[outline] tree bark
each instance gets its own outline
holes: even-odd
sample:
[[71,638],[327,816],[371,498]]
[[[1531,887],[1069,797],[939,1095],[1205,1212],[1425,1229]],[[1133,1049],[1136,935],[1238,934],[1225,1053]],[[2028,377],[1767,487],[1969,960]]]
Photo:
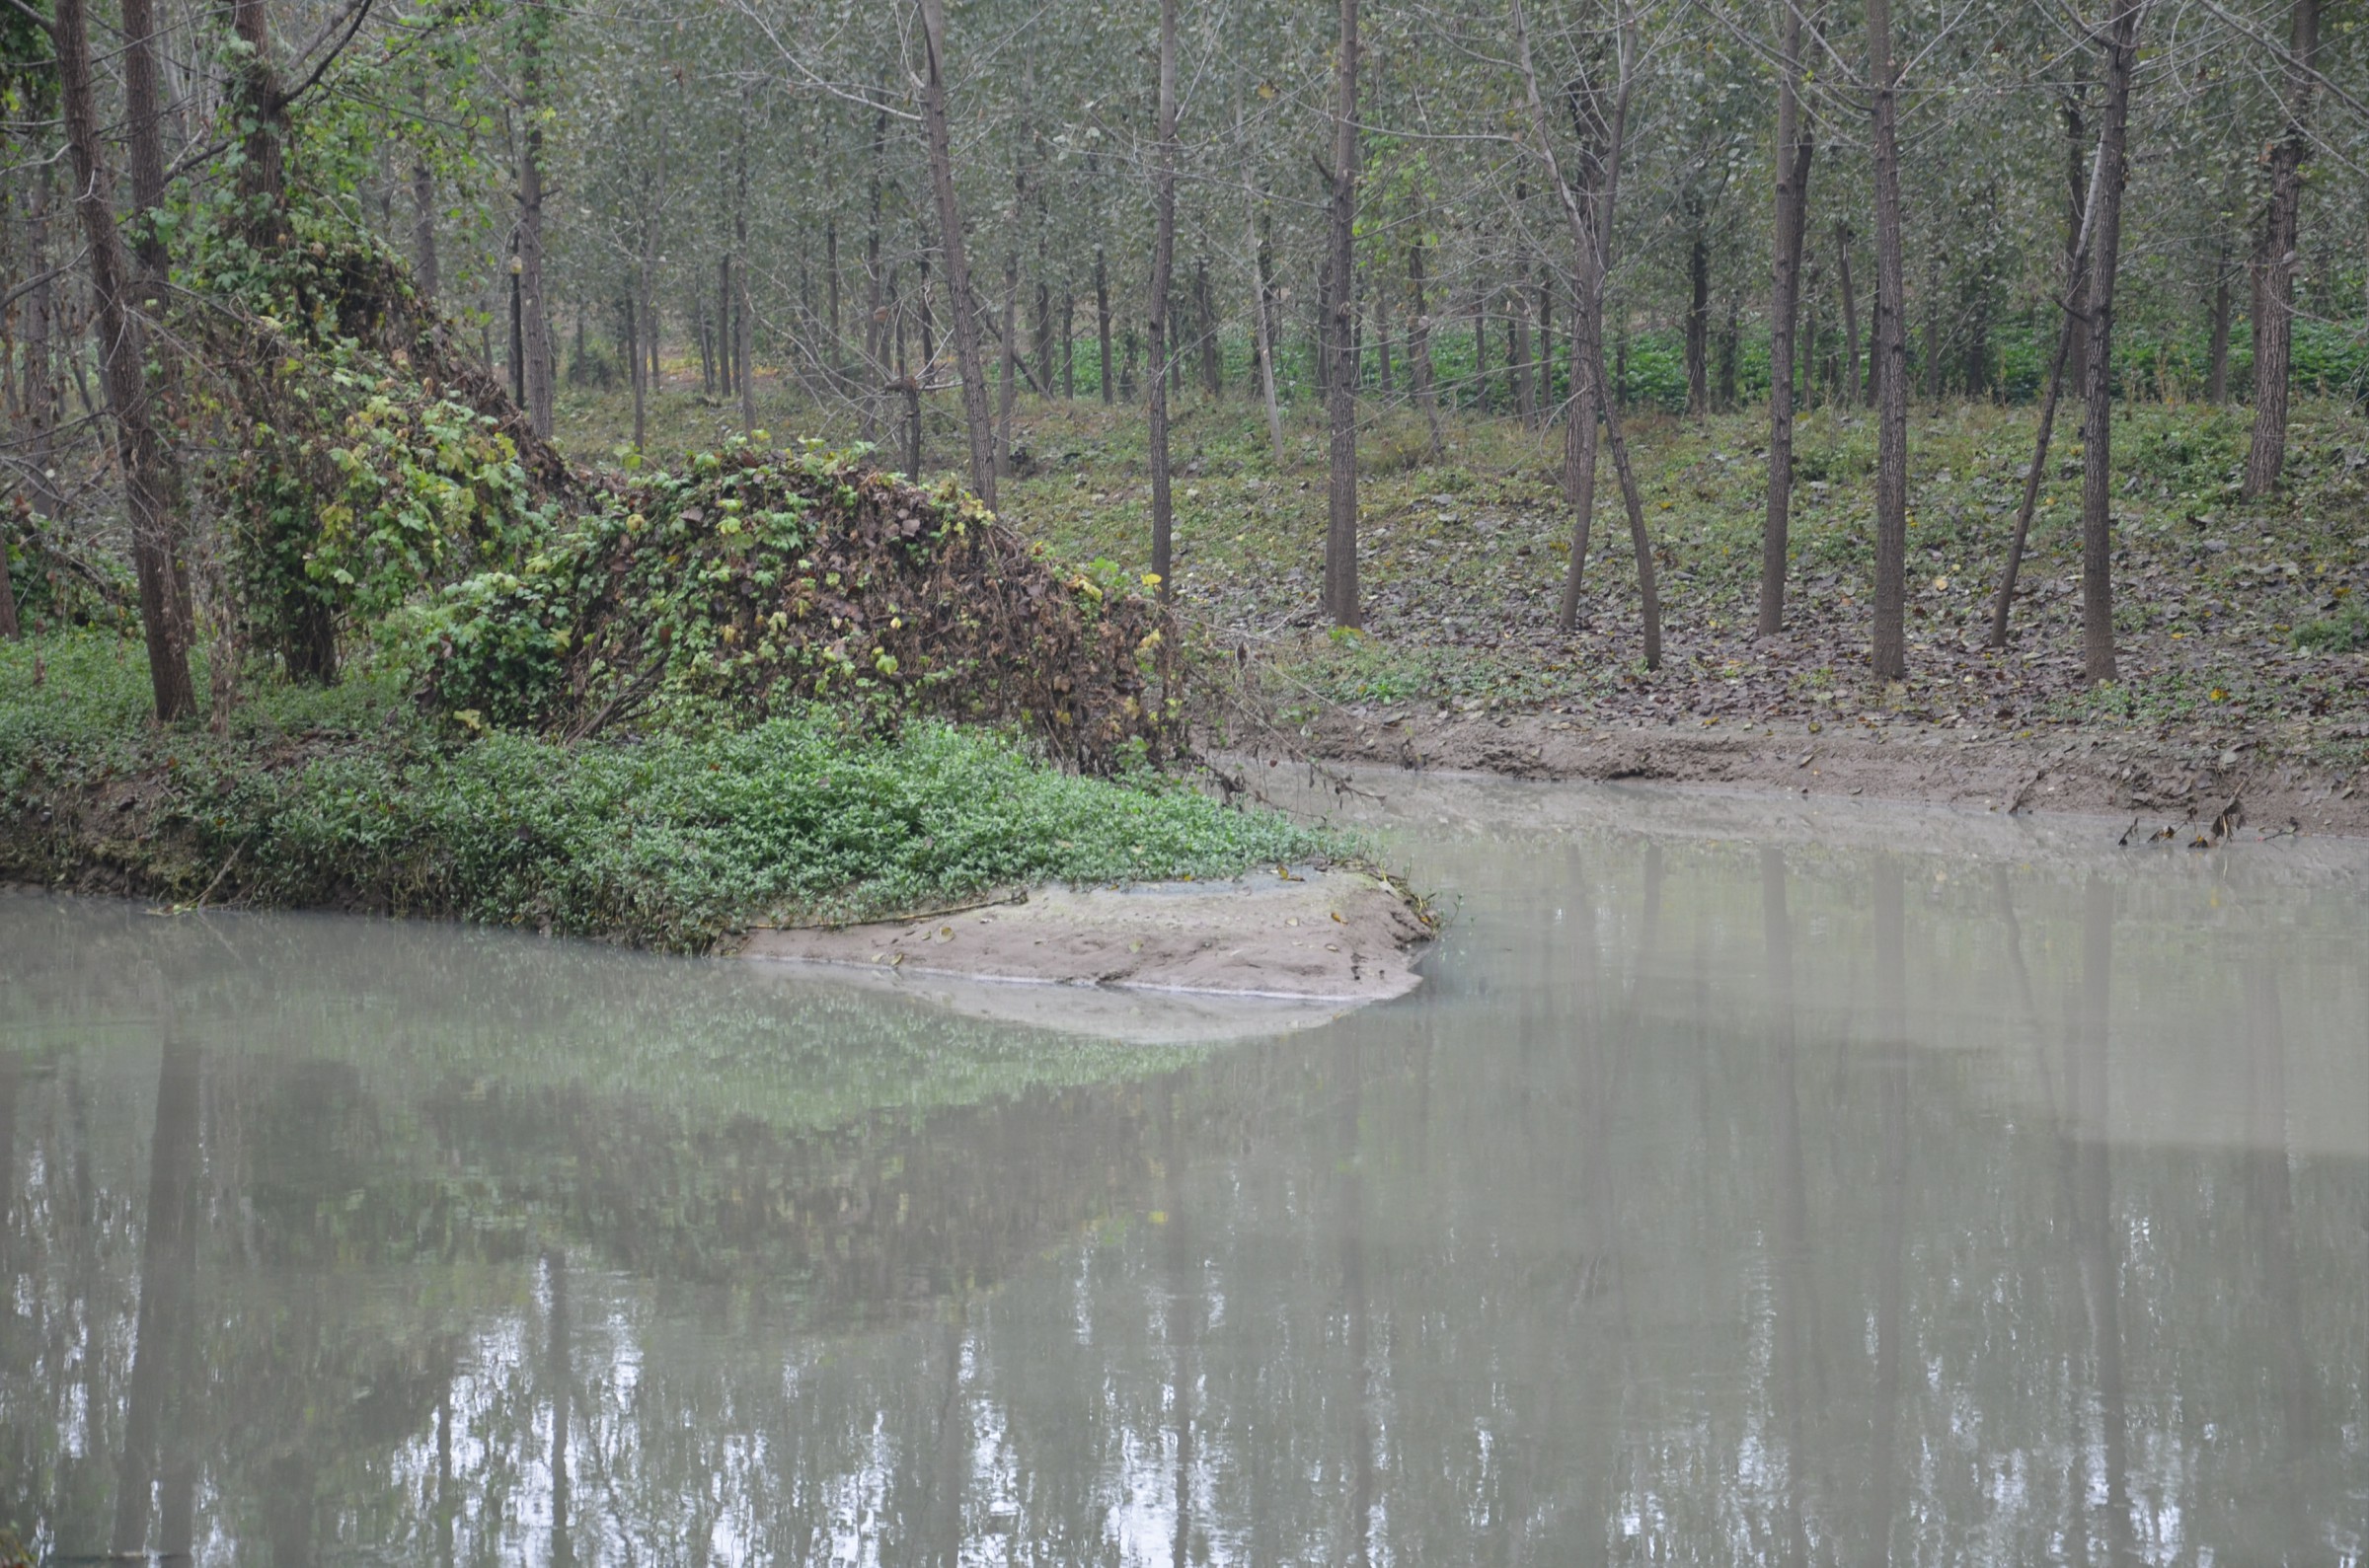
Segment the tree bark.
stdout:
[[242,231],[258,251],[275,248],[287,235],[283,150],[289,129],[284,96],[273,61],[265,0],[218,0],[226,21],[245,48],[232,77],[231,110],[242,132],[242,159],[235,185]]
[[1108,292],[1107,260],[1104,248],[1098,245],[1095,254],[1094,278],[1096,301],[1099,358],[1099,387],[1102,401],[1107,405],[1114,405],[1116,393],[1113,377],[1112,336],[1112,318]]
[[1906,677],[1905,599],[1905,543],[1907,492],[1907,411],[1909,387],[1897,118],[1899,69],[1892,50],[1889,0],[1869,0],[1867,11],[1868,69],[1872,98],[1872,147],[1877,276],[1873,340],[1878,427],[1878,457],[1875,500],[1873,670],[1882,679]]
[[1557,156],[1535,71],[1521,0],[1510,0],[1510,17],[1532,133],[1562,208],[1574,251],[1575,299],[1570,336],[1575,400],[1567,462],[1576,512],[1570,560],[1558,618],[1559,629],[1567,633],[1575,627],[1586,552],[1592,525],[1596,419],[1602,417],[1629,518],[1640,586],[1644,664],[1657,671],[1661,660],[1661,634],[1655,565],[1634,471],[1629,459],[1615,399],[1607,393],[1602,335],[1605,282],[1609,272],[1609,233],[1615,211],[1629,99],[1634,87],[1634,16],[1624,11],[1620,19],[1618,80],[1609,117],[1601,111],[1601,90],[1581,76],[1567,85],[1567,97],[1578,142],[1581,174],[1576,188]]
[[74,172],[77,210],[85,233],[108,405],[115,423],[119,471],[122,475],[156,715],[167,723],[191,715],[195,707],[184,629],[176,612],[171,520],[165,515],[161,442],[154,426],[145,376],[146,336],[128,304],[129,266],[113,209],[113,179],[102,158],[84,0],[57,0],[50,29],[56,52],[61,117]]
[[2083,109],[2086,84],[2076,82],[2068,92],[2061,110],[2067,137],[2065,189],[2066,201],[2064,266],[2067,279],[2067,309],[2076,325],[2069,352],[2067,377],[2078,397],[2086,397],[2089,358],[2088,336],[2088,256],[2081,248],[2093,193],[2096,164],[2093,139],[2086,129]]
[[2285,453],[2292,344],[2293,281],[2296,268],[2303,163],[2309,153],[2309,116],[2316,82],[2314,68],[2319,29],[2319,0],[2294,0],[2289,53],[2285,61],[2286,116],[2281,135],[2270,151],[2270,194],[2254,261],[2253,355],[2254,422],[2244,482],[2244,494],[2256,497],[2278,485]]
[[2232,301],[2231,297],[2228,247],[2225,239],[2215,255],[2206,393],[2206,401],[2214,407],[2227,403]]
[[1286,454],[1275,382],[1274,343],[1267,297],[1269,289],[1265,249],[1261,243],[1257,220],[1257,205],[1248,139],[1244,132],[1242,107],[1238,99],[1236,106],[1236,136],[1242,153],[1245,211],[1245,236],[1255,291],[1253,322],[1262,403],[1268,430],[1272,461],[1278,473],[1285,466]]
[[1337,626],[1354,629],[1363,625],[1357,572],[1356,374],[1353,318],[1355,291],[1353,240],[1359,166],[1357,104],[1358,0],[1340,0],[1330,236],[1329,343],[1331,370],[1328,378],[1329,445],[1329,514],[1324,573],[1326,605]]
[[2116,679],[2111,577],[2111,404],[2113,308],[2118,267],[2121,203],[2127,177],[2128,110],[2145,0],[2115,0],[2117,11],[2108,19],[2102,43],[2106,69],[2104,118],[2101,138],[2088,301],[2090,360],[2087,368],[2083,502],[2083,616],[2085,679],[2093,683]]
[[728,263],[733,284],[734,357],[737,366],[743,435],[753,435],[755,424],[755,395],[753,369],[753,304],[748,275],[748,237],[749,178],[747,136],[748,104],[742,102],[735,152],[736,182],[733,221],[733,254]]
[[925,56],[924,107],[925,137],[944,254],[969,447],[971,479],[974,489],[990,508],[996,504],[996,477],[986,380],[952,164],[945,65],[945,0],[918,0],[923,26]]
[[127,156],[135,206],[133,259],[137,275],[138,310],[150,332],[152,421],[159,431],[158,472],[160,503],[173,528],[169,539],[174,612],[184,646],[195,645],[194,616],[187,563],[187,541],[181,536],[187,512],[186,489],[180,459],[169,435],[182,402],[182,369],[175,341],[153,330],[165,317],[171,259],[166,240],[167,176],[164,156],[156,24],[152,0],[123,0],[120,11],[124,42],[120,57],[125,110]]
[[1170,296],[1174,262],[1177,112],[1176,58],[1177,0],[1160,0],[1156,146],[1154,176],[1155,229],[1150,304],[1149,452],[1152,489],[1152,568],[1163,603],[1173,598],[1172,505],[1169,439],[1168,366],[1170,350]]
[[1846,222],[1837,220],[1835,239],[1838,282],[1845,332],[1845,385],[1847,406],[1856,408],[1863,404],[1863,381],[1861,355],[1860,324],[1851,266],[1851,245],[1854,238]]
[[521,131],[517,189],[520,337],[526,410],[535,435],[547,437],[552,433],[554,414],[552,356],[545,293],[543,221],[542,35],[545,24],[541,10],[529,7],[523,13],[519,47]]
[[1689,242],[1688,263],[1690,292],[1684,323],[1684,345],[1690,416],[1702,420],[1710,411],[1709,339],[1710,336],[1710,246],[1698,211]]
[[1785,0],[1781,47],[1771,325],[1770,436],[1756,633],[1767,636],[1783,631],[1790,543],[1790,507],[1793,485],[1795,336],[1809,176],[1815,144],[1803,121],[1798,90],[1802,22],[1798,0]]
[[[416,158],[411,169],[411,190],[413,205],[413,259],[415,287],[422,300],[433,306],[439,292],[440,272],[436,234],[434,176],[424,159]],[[423,117],[426,112],[426,93],[423,85],[418,93],[418,110]]]

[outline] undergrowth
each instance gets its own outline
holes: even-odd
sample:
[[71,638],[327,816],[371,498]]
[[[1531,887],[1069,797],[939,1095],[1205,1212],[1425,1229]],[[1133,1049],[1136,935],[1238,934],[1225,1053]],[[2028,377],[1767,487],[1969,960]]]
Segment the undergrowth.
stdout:
[[70,633],[0,647],[0,875],[130,891],[179,901],[365,909],[617,939],[663,950],[701,951],[748,923],[856,919],[913,912],[1015,885],[1225,876],[1279,862],[1332,860],[1355,852],[1352,842],[1270,813],[1232,811],[1168,775],[1097,780],[1055,771],[1006,734],[919,718],[887,732],[810,705],[737,731],[574,743],[498,731],[460,741],[407,698],[400,670],[355,668],[339,688],[270,687],[218,733],[145,722],[146,674],[136,645],[105,635]]

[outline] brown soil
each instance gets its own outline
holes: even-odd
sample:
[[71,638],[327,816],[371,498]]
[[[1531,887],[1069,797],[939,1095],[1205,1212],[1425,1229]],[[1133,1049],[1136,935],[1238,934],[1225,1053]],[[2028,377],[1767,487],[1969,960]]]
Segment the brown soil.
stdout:
[[2201,748],[2117,735],[1971,736],[1947,726],[1868,717],[1848,724],[1782,719],[1756,724],[1594,724],[1551,713],[1438,715],[1428,712],[1336,709],[1308,725],[1296,744],[1317,759],[1420,769],[1473,770],[1525,779],[1651,782],[1801,795],[1854,795],[2010,813],[2038,810],[2124,814],[2138,820],[2141,836],[2166,832],[2183,841],[2282,833],[2369,835],[2369,780],[2331,775],[2247,747]]
[[1041,890],[1020,901],[920,919],[830,929],[761,929],[750,932],[739,953],[747,958],[857,966],[905,974],[1362,1004],[1402,995],[1419,983],[1409,951],[1430,935],[1429,923],[1399,888],[1375,876],[1339,870],[1259,876],[1229,882],[1150,884],[1120,889]]

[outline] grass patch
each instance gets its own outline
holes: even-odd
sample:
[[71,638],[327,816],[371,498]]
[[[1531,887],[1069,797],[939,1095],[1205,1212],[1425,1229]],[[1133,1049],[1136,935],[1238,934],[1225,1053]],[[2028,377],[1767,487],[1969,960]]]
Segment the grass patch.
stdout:
[[1097,780],[1064,774],[998,732],[917,720],[890,732],[860,728],[829,709],[805,708],[737,732],[658,735],[571,745],[503,731],[461,742],[415,708],[394,673],[358,668],[337,689],[270,687],[216,732],[148,722],[146,670],[136,644],[91,634],[41,636],[0,650],[0,874],[191,900],[366,909],[618,939],[664,950],[697,951],[754,920],[880,918],[1011,885],[1221,877],[1282,861],[1328,861],[1355,854],[1355,842],[1267,812],[1230,810],[1168,775]]

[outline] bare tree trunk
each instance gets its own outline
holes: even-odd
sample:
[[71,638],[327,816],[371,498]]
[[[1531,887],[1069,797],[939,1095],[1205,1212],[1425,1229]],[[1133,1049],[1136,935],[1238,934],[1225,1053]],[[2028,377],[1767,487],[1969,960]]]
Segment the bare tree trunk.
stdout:
[[[413,261],[415,285],[421,299],[433,306],[439,292],[440,272],[437,245],[434,183],[433,173],[424,160],[415,160],[411,173],[411,189],[413,204]],[[425,113],[425,90],[423,86],[420,93],[420,112]]]
[[2087,256],[2081,249],[2094,191],[2096,162],[2093,140],[2086,128],[2083,111],[2086,83],[2076,82],[2068,92],[2061,109],[2067,137],[2066,168],[2066,204],[2064,265],[2067,278],[2067,308],[2076,325],[2068,361],[2068,379],[2078,398],[2086,396],[2089,357],[2087,297],[2089,284]]
[[2005,648],[2013,600],[2031,519],[2042,483],[2065,373],[2076,344],[2085,339],[2090,325],[2074,307],[2074,297],[2086,297],[2086,287],[2075,287],[2086,271],[2103,165],[2102,148],[2092,164],[2092,172],[2075,231],[2057,350],[2046,385],[2036,432],[2034,454],[2025,482],[1994,604],[1989,642],[1993,648]]
[[1094,279],[1096,300],[1099,358],[1099,384],[1102,401],[1108,406],[1115,403],[1116,389],[1113,381],[1112,321],[1108,282],[1107,259],[1104,248],[1098,245],[1095,254]]
[[1845,330],[1846,401],[1848,406],[1856,408],[1863,404],[1860,323],[1851,267],[1851,246],[1854,238],[1846,222],[1838,220],[1836,227],[1836,251],[1838,283]]
[[1797,307],[1809,177],[1815,142],[1803,120],[1798,91],[1802,20],[1797,0],[1786,0],[1781,42],[1771,329],[1770,443],[1756,632],[1763,636],[1784,630],[1793,480],[1795,319]]
[[84,0],[56,0],[51,30],[56,51],[61,116],[73,167],[76,203],[87,241],[108,405],[114,417],[157,717],[168,723],[193,714],[195,707],[184,629],[176,611],[171,521],[163,512],[162,444],[151,422],[151,405],[145,380],[146,335],[128,306],[129,264],[114,215],[112,178],[102,159]]
[[1177,113],[1176,53],[1177,0],[1161,0],[1158,62],[1156,155],[1154,174],[1155,231],[1150,302],[1149,450],[1152,490],[1152,568],[1163,603],[1173,598],[1172,505],[1169,439],[1168,367],[1171,344],[1170,296],[1174,262]]
[[1571,556],[1557,623],[1567,634],[1575,626],[1586,550],[1592,523],[1596,418],[1602,417],[1629,518],[1640,586],[1644,662],[1649,671],[1660,668],[1661,634],[1655,565],[1639,492],[1614,399],[1607,394],[1602,335],[1604,288],[1609,269],[1609,234],[1617,196],[1629,100],[1634,87],[1635,18],[1624,9],[1620,17],[1617,84],[1609,118],[1601,109],[1602,90],[1582,76],[1565,89],[1579,145],[1581,176],[1576,189],[1557,155],[1537,81],[1521,0],[1510,0],[1510,17],[1533,134],[1564,212],[1574,250],[1576,293],[1571,340],[1576,399],[1567,468],[1572,483],[1576,514]]
[[2102,43],[2106,66],[2104,119],[2101,137],[2088,302],[2090,357],[2086,395],[2083,505],[2083,614],[2085,678],[2093,683],[2116,679],[2111,577],[2111,358],[2114,295],[2118,268],[2121,201],[2127,178],[2128,110],[2145,0],[2117,0],[2118,10],[2108,19]]
[[1905,544],[1907,489],[1907,415],[1909,378],[1897,124],[1899,68],[1893,54],[1888,0],[1870,0],[1867,9],[1868,71],[1872,88],[1877,273],[1873,345],[1878,430],[1878,455],[1875,510],[1873,670],[1882,679],[1906,677],[1905,599]]
[[937,204],[969,444],[971,482],[980,498],[991,507],[996,504],[996,473],[986,381],[952,165],[945,68],[945,0],[918,0],[923,26],[925,50],[924,122],[933,188]]
[[1274,344],[1267,300],[1269,286],[1265,266],[1265,252],[1260,241],[1248,139],[1244,133],[1242,105],[1236,100],[1236,135],[1242,152],[1245,206],[1245,236],[1255,291],[1253,321],[1262,402],[1269,435],[1272,460],[1278,472],[1285,466],[1286,455],[1274,375]]
[[1537,384],[1538,427],[1544,430],[1553,422],[1556,405],[1554,371],[1554,332],[1553,328],[1554,278],[1552,267],[1542,263],[1537,273],[1534,290],[1537,318],[1537,342],[1535,356]]
[[881,106],[875,113],[867,188],[868,216],[864,260],[866,281],[864,348],[863,427],[865,440],[878,441],[882,414],[880,389],[888,381],[889,321],[883,294],[884,281],[881,255],[883,220],[883,169],[889,117],[884,84],[881,90]]
[[186,489],[179,455],[169,438],[182,403],[182,367],[174,339],[153,331],[166,312],[170,265],[166,235],[167,175],[164,156],[156,24],[152,0],[123,0],[120,11],[124,42],[120,57],[125,109],[127,155],[135,208],[133,257],[137,278],[137,309],[151,331],[148,349],[152,360],[150,394],[156,406],[151,419],[159,434],[158,462],[159,501],[173,529],[168,541],[173,590],[172,604],[183,645],[195,646],[194,617],[182,527],[187,514]]
[[1199,336],[1200,365],[1204,391],[1213,403],[1222,397],[1223,373],[1218,315],[1208,276],[1207,258],[1204,254],[1196,259],[1194,281],[1195,312]]
[[641,343],[642,316],[637,297],[629,295],[626,306],[626,347],[629,358],[629,371],[634,412],[634,446],[638,451],[646,444],[646,413],[648,369]]
[[520,330],[526,411],[535,435],[549,437],[554,424],[554,394],[549,324],[545,298],[543,224],[542,13],[531,8],[523,12],[519,46],[521,134],[517,191]]
[[2259,496],[2278,485],[2285,453],[2292,344],[2293,281],[2297,259],[2302,165],[2309,152],[2309,116],[2315,85],[2314,65],[2319,34],[2319,0],[2294,0],[2289,53],[2285,63],[2287,112],[2282,134],[2270,152],[2270,195],[2254,262],[2253,354],[2254,421],[2243,487],[2246,496]]
[[1425,297],[1424,246],[1419,234],[1410,245],[1409,265],[1412,310],[1408,340],[1411,386],[1426,420],[1430,442],[1429,455],[1435,459],[1444,447],[1429,342],[1431,323]]
[[24,369],[31,502],[36,514],[45,519],[55,518],[62,511],[62,496],[53,475],[54,435],[62,401],[55,371],[55,353],[60,336],[58,292],[47,270],[51,175],[47,163],[32,171],[29,204],[29,240],[36,278],[27,303]]
[[1689,242],[1689,301],[1684,323],[1684,345],[1690,416],[1700,420],[1710,412],[1709,341],[1710,334],[1710,242],[1701,225],[1702,216],[1699,210],[1694,213],[1696,223]]
[[1010,454],[1013,442],[1013,425],[1020,358],[1017,320],[1020,285],[1018,240],[1007,253],[999,333],[1001,357],[997,390],[996,416],[997,423],[994,458],[998,479],[1011,476]]
[[755,428],[755,394],[753,364],[753,305],[748,272],[748,235],[749,180],[747,133],[748,104],[743,100],[737,131],[735,155],[736,182],[733,220],[733,254],[728,264],[733,282],[734,357],[737,364],[743,435],[752,435]]
[[2219,406],[2227,402],[2232,300],[2231,296],[2228,246],[2226,237],[2215,254],[2206,396],[2208,404]]
[[1325,563],[1325,602],[1337,626],[1354,629],[1363,625],[1357,572],[1356,372],[1353,322],[1355,287],[1353,243],[1359,167],[1357,108],[1358,0],[1340,0],[1330,244],[1331,272],[1329,332],[1329,515]]

